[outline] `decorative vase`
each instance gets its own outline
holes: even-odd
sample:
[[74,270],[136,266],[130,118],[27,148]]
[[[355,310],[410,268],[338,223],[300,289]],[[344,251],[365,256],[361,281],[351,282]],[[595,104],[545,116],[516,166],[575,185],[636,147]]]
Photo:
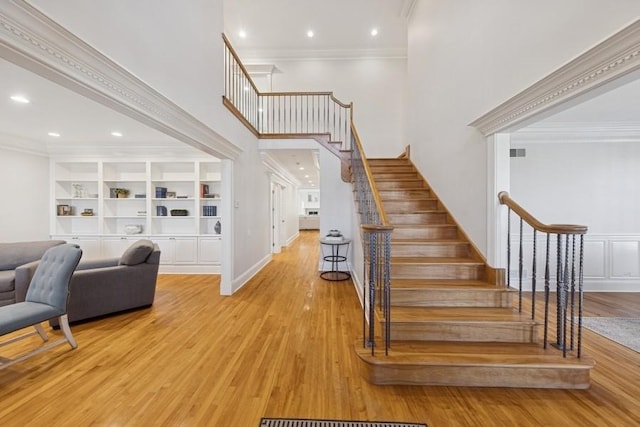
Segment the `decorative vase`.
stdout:
[[220,221],[217,221],[214,227],[214,230],[216,234],[221,234],[221,225]]

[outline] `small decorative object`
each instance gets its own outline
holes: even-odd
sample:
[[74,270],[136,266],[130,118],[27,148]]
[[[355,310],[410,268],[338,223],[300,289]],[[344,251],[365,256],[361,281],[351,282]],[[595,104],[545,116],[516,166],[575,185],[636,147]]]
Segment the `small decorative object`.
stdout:
[[156,206],[156,215],[159,216],[167,216],[167,208],[164,206]]
[[82,198],[86,197],[86,193],[84,187],[84,185],[79,183],[72,183],[73,193],[73,198]]
[[177,198],[180,199],[186,199],[190,196],[186,195],[178,195]]
[[57,215],[60,216],[67,216],[71,215],[72,209],[71,211],[71,206],[67,205],[57,205]]
[[214,227],[214,230],[216,234],[221,234],[221,225],[220,221],[217,221]]
[[203,216],[217,216],[217,206],[203,206]]
[[81,216],[93,216],[94,214],[93,209],[89,208],[85,208],[81,214]]
[[137,212],[137,216],[145,216],[147,215],[147,211],[145,210],[140,210],[138,211]]
[[203,198],[207,197],[209,194],[209,186],[206,184],[200,184],[200,197]]
[[171,209],[170,212],[171,216],[188,216],[188,210],[184,209]]
[[176,192],[166,192],[166,198],[176,198]]
[[157,187],[155,188],[156,192],[156,198],[166,198],[167,196],[167,188],[165,187]]
[[115,188],[114,191],[116,195],[117,198],[127,198],[130,192],[128,189],[122,188]]
[[145,199],[146,198],[146,194],[136,194],[135,193],[134,198],[142,199]]
[[326,234],[325,240],[334,241],[342,241],[343,239],[342,233],[338,230],[334,229],[330,230],[327,235]]
[[138,234],[142,233],[143,229],[142,225],[136,224],[130,224],[124,226],[124,230],[125,234]]

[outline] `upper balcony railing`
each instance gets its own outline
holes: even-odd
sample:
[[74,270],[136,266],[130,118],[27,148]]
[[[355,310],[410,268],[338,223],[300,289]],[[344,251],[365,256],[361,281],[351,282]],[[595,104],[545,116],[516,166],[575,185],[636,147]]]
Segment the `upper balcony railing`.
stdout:
[[227,38],[223,35],[225,49],[224,54],[225,68],[225,86],[224,103],[259,138],[288,138],[319,135],[327,135],[330,141],[342,142],[342,150],[349,150],[351,139],[352,104],[344,104],[334,97],[333,92],[260,92],[234,50]]

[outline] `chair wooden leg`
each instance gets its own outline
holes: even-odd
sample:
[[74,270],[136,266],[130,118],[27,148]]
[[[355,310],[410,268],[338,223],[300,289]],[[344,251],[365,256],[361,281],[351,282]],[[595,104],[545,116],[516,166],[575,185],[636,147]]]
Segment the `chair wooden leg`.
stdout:
[[42,340],[46,342],[49,338],[40,323],[37,324],[33,326],[42,339]]
[[69,344],[73,349],[77,348],[77,344],[71,332],[68,321],[68,317],[67,314],[65,314],[59,317],[59,324],[64,336]]

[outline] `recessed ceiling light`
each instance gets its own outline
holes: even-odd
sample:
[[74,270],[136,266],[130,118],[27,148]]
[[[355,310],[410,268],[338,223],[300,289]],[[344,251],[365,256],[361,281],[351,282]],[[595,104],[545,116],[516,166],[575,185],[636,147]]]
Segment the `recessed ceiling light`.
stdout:
[[48,132],[48,135],[52,137],[57,137],[55,138],[62,136],[59,133],[55,132]]
[[377,28],[373,28],[370,32],[371,36],[374,37],[378,35],[378,30]]
[[312,30],[308,30],[307,33],[307,37],[312,38],[314,37],[314,32]]
[[244,38],[243,39],[247,37],[247,34],[245,30],[240,30],[238,34],[240,38]]
[[304,170],[304,167],[300,166],[302,167],[299,167],[299,170]]
[[14,95],[10,97],[10,99],[18,103],[28,104],[30,101],[29,99],[22,95]]
[[122,133],[117,131],[113,131],[112,133],[111,131],[111,135],[115,137],[122,137],[123,135]]
[[311,180],[310,180],[307,182],[311,184],[314,182]]
[[309,178],[309,175],[304,175],[304,178]]

